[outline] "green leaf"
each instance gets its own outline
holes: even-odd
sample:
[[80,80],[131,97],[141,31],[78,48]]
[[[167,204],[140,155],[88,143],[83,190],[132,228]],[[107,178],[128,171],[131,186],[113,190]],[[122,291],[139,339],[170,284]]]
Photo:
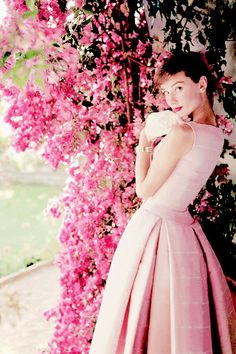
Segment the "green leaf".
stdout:
[[6,79],[11,78],[14,84],[21,89],[25,89],[24,88],[29,78],[30,72],[30,68],[27,68],[22,60],[18,60],[12,68],[3,74],[3,80],[8,80]]
[[0,67],[3,67],[9,57],[10,57],[11,53],[12,52],[6,51],[8,52],[5,52],[3,56],[0,60]]
[[36,73],[35,71],[34,80],[35,84],[41,89],[44,89],[44,82],[42,74],[42,71],[37,71]]
[[56,42],[52,42],[52,46],[56,47],[60,47],[60,44]]
[[92,22],[92,17],[89,17],[83,21],[82,24],[83,26],[87,26],[86,25]]
[[92,7],[88,5],[83,7],[83,12],[87,14],[92,15],[94,14],[92,10]]
[[201,44],[205,45],[206,43],[206,39],[201,31],[199,31],[198,35],[198,39]]
[[191,31],[187,29],[185,31],[185,40],[189,42],[193,41],[192,40],[192,31]]
[[25,12],[22,16],[23,19],[26,19],[30,17],[34,17],[35,18],[38,14],[38,10],[36,7],[34,11],[29,11]]
[[35,4],[35,0],[26,0],[26,4],[29,9],[33,12],[34,11],[36,7]]
[[25,67],[22,64],[20,68],[16,66],[11,70],[11,76],[12,80],[16,86],[23,90],[24,89],[29,78],[30,73],[30,69]]
[[40,53],[41,55],[42,50],[40,49],[31,49],[27,51],[26,51],[23,56],[24,59],[27,60],[31,59],[39,55]]
[[48,69],[49,68],[49,64],[43,63],[38,63],[40,64],[35,64],[34,63],[33,68],[40,69]]
[[22,55],[22,52],[16,52],[15,55],[16,60],[20,59]]
[[10,57],[11,53],[11,52],[8,51],[4,53],[3,60],[5,61]]

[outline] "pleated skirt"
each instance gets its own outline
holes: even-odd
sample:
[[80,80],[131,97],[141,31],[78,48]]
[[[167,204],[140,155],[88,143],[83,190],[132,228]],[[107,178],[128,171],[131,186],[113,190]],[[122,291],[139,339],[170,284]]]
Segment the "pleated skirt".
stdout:
[[94,354],[236,354],[236,316],[230,291],[221,267],[199,223],[194,221],[188,212],[178,212],[161,207],[153,212],[141,207],[133,216],[120,240],[111,265],[95,330],[89,353]]

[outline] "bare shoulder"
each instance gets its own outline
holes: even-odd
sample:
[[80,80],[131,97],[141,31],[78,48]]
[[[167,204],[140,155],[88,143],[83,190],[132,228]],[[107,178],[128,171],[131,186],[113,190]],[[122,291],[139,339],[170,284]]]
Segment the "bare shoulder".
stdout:
[[166,141],[167,143],[176,153],[177,154],[181,156],[186,153],[190,150],[193,144],[194,140],[194,135],[193,130],[190,125],[184,122],[173,126],[168,135]]
[[171,133],[182,135],[188,135],[193,133],[193,130],[190,125],[184,122],[182,122],[182,123],[174,125],[171,131],[173,132]]
[[183,145],[183,143],[187,143],[188,141],[192,141],[193,137],[193,130],[190,125],[184,122],[183,123],[177,124],[173,126],[168,135],[170,140],[181,141]]

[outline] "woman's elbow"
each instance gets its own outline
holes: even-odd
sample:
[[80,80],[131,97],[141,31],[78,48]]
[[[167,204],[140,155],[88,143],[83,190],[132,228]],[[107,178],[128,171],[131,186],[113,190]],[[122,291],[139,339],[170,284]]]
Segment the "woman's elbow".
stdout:
[[143,199],[145,198],[140,190],[136,188],[136,194],[138,198]]
[[147,198],[152,196],[155,193],[153,193],[143,186],[136,186],[136,194],[139,198],[143,199],[147,199]]

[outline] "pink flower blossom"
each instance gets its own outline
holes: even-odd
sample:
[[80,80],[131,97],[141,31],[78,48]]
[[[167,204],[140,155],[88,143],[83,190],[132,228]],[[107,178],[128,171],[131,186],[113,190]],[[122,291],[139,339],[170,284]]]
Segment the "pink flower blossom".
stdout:
[[231,135],[232,131],[233,131],[234,125],[232,121],[230,119],[223,115],[217,115],[217,123],[220,128],[222,128],[223,132],[227,135]]

